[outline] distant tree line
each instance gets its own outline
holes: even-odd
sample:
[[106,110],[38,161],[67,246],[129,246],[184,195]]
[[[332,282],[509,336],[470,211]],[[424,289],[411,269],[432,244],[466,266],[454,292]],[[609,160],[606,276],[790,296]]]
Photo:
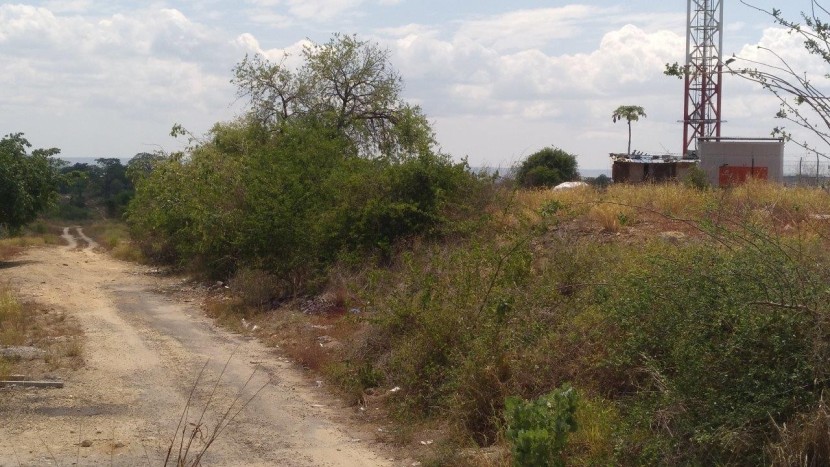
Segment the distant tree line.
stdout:
[[57,189],[59,196],[59,202],[51,212],[54,217],[70,220],[80,220],[92,217],[100,217],[120,218],[124,213],[135,192],[133,179],[148,174],[154,162],[165,157],[154,153],[138,153],[127,164],[123,164],[119,158],[99,158],[94,160],[94,164],[77,162],[72,164],[59,159],[56,164],[59,175]]

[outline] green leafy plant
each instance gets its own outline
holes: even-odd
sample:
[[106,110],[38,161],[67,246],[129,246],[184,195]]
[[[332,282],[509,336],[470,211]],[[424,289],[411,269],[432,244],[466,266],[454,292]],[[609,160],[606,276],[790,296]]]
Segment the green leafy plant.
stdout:
[[516,172],[516,181],[523,187],[550,187],[565,182],[579,179],[576,157],[559,148],[547,147],[531,155],[521,163]]
[[51,157],[59,153],[59,149],[36,149],[30,154],[26,152],[32,145],[24,138],[22,133],[8,134],[0,140],[0,228],[17,235],[23,226],[32,221],[53,203],[56,197],[57,181],[57,173],[55,163]]
[[710,187],[710,184],[706,172],[698,166],[693,166],[684,177],[682,181],[685,186],[700,190],[704,190]]
[[563,452],[566,446],[569,434],[577,430],[576,411],[579,398],[575,389],[568,384],[564,384],[552,392],[531,401],[526,401],[517,397],[508,397],[505,402],[505,416],[507,423],[506,435],[511,445],[514,465],[519,466],[565,466]]

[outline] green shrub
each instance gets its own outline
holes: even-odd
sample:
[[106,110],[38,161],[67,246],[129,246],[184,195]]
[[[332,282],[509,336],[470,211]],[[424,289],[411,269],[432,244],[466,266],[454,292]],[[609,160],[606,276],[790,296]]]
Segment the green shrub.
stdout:
[[532,401],[528,401],[515,397],[508,397],[505,402],[505,418],[507,422],[506,435],[512,449],[513,461],[516,466],[551,466],[562,467],[566,464],[563,455],[569,434],[577,430],[576,415],[578,395],[570,385],[566,384],[555,390]]
[[262,134],[257,123],[242,121],[215,126],[210,141],[193,149],[187,158],[177,157],[155,163],[152,173],[137,180],[137,191],[127,213],[132,232],[147,257],[201,267],[211,276],[225,278],[240,268],[260,269],[276,275],[283,282],[292,286],[291,295],[313,287],[329,265],[345,255],[371,257],[377,250],[387,254],[395,243],[407,237],[438,234],[447,223],[445,213],[457,205],[466,204],[465,195],[480,181],[462,164],[453,163],[448,157],[430,152],[404,158],[365,159],[356,156],[348,139],[310,120],[284,124],[278,134]]
[[516,173],[516,180],[521,187],[551,187],[567,181],[579,180],[576,157],[559,148],[547,147],[533,154],[520,164]]
[[705,190],[711,186],[706,173],[703,169],[696,165],[690,168],[688,172],[685,176],[682,181],[685,186],[701,190]]
[[805,253],[811,249],[801,244],[802,254],[778,240],[755,235],[749,228],[720,238],[730,249],[698,244],[649,256],[645,273],[618,276],[610,300],[600,303],[623,335],[610,361],[619,372],[619,378],[630,378],[635,392],[620,387],[618,394],[634,433],[648,433],[642,441],[633,442],[638,435],[628,438],[630,462],[689,463],[711,463],[734,456],[760,463],[762,451],[756,448],[774,434],[775,422],[785,422],[818,398],[827,373],[821,360],[827,357],[825,347],[815,340],[829,330],[822,328],[828,300],[826,287],[821,284],[822,272]]

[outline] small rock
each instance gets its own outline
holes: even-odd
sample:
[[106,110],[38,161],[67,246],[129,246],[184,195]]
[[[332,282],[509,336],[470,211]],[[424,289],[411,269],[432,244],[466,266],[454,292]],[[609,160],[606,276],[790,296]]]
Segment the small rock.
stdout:
[[92,442],[91,440],[87,439],[86,439],[81,442],[81,447],[91,447],[93,443]]
[[401,390],[402,389],[398,386],[395,387],[389,390],[390,393],[395,393]]
[[668,231],[660,233],[660,238],[671,243],[677,244],[681,241],[686,238],[686,234],[682,232],[674,231]]
[[117,442],[113,444],[113,447],[116,448],[116,449],[125,447],[125,444],[121,442]]

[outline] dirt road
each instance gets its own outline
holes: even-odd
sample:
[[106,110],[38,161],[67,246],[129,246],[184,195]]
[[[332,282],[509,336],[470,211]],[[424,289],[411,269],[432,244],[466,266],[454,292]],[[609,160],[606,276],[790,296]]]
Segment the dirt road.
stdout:
[[[369,436],[344,422],[343,409],[303,377],[291,364],[257,342],[213,327],[195,306],[154,291],[173,281],[148,274],[148,269],[115,260],[93,250],[91,242],[78,228],[64,230],[67,246],[30,249],[11,266],[0,271],[0,280],[9,281],[23,296],[78,317],[86,336],[83,352],[85,367],[62,377],[67,378],[65,389],[5,390],[0,397],[0,465],[162,465],[183,410],[189,407],[185,432],[188,437],[197,425],[202,428],[190,453],[191,460],[225,413],[239,414],[216,439],[203,460],[203,465],[240,466],[370,466],[391,464],[375,451]],[[188,405],[190,391],[206,361],[207,365]],[[202,423],[198,423],[204,406],[208,405]]]

